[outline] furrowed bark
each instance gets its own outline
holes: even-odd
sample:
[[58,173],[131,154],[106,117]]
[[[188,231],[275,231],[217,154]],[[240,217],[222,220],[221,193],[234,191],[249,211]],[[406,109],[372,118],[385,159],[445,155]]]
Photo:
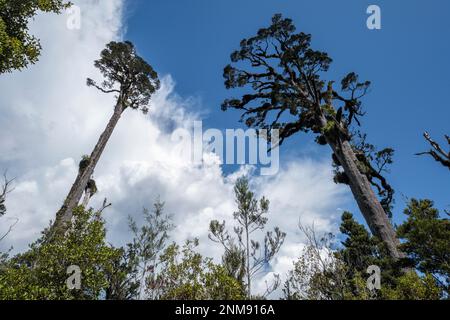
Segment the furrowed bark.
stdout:
[[56,219],[53,225],[54,231],[61,234],[65,233],[68,224],[71,220],[73,215],[73,211],[80,201],[88,182],[91,177],[108,141],[124,110],[120,98],[114,109],[114,112],[98,141],[90,156],[88,165],[83,169],[78,171],[78,175],[67,196],[61,208],[56,215]]
[[[358,166],[358,161],[348,138],[341,136],[341,133],[339,131],[329,136],[325,134],[326,141],[331,148],[338,159],[348,178],[350,188],[359,208],[367,223],[372,233],[386,244],[389,254],[393,259],[398,260],[406,256],[399,248],[400,243],[398,239],[395,231],[389,220],[387,215],[374,192],[366,175],[362,174]],[[327,121],[318,105],[317,108],[317,120],[323,129],[327,127]],[[329,103],[330,108],[332,108],[331,104]]]
[[338,138],[334,141],[330,139],[328,143],[334,152],[343,168],[349,180],[350,188],[361,212],[363,215],[372,233],[385,243],[391,257],[397,260],[406,256],[399,249],[399,242],[396,233],[365,175],[361,173],[357,165],[357,159],[353,150],[349,142]]

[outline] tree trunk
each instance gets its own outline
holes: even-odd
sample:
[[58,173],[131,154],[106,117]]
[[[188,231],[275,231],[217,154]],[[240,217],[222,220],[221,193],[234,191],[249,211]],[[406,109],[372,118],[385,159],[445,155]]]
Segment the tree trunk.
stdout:
[[53,227],[57,233],[64,233],[67,229],[67,225],[72,219],[74,208],[78,205],[89,180],[91,177],[102,153],[108,141],[124,110],[121,101],[119,100],[116,105],[112,116],[110,119],[108,124],[103,132],[90,156],[88,166],[79,170],[78,175],[61,208],[57,213],[55,222]]
[[398,249],[399,243],[396,233],[379,201],[374,192],[366,176],[360,172],[357,164],[358,162],[352,147],[348,141],[338,138],[334,141],[330,139],[328,142],[343,168],[345,173],[349,179],[349,184],[354,197],[372,233],[383,241],[387,246],[390,256],[397,260],[406,256]]
[[82,206],[85,208],[87,208],[90,200],[92,198],[93,194],[91,190],[92,189],[87,188],[86,190],[85,188],[84,196],[82,202]]
[[246,254],[247,274],[247,279],[248,295],[248,299],[251,299],[251,283],[250,264],[250,249],[249,238],[249,234],[248,217],[246,217],[246,223],[245,227],[246,237]]

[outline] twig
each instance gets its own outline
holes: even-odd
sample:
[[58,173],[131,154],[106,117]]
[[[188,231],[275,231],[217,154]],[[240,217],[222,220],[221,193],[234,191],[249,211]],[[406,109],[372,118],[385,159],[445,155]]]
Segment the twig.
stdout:
[[19,222],[19,218],[14,218],[15,220],[15,222],[10,226],[8,230],[4,235],[0,237],[0,241],[1,241],[7,237],[8,235],[13,229],[18,222]]

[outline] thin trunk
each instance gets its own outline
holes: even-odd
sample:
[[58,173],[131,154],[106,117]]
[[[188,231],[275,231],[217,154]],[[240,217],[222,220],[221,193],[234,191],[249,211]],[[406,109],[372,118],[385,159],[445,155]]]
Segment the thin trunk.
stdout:
[[139,282],[139,300],[143,300],[145,299],[144,294],[146,279],[145,280],[147,267],[147,262],[144,262],[143,269],[142,277],[141,278]]
[[247,275],[247,280],[248,294],[248,298],[251,299],[251,283],[250,264],[250,254],[249,241],[248,222],[246,217],[246,253]]
[[79,170],[78,175],[61,208],[57,213],[55,222],[53,226],[54,230],[59,233],[60,232],[64,233],[67,229],[67,225],[72,219],[74,209],[79,203],[88,182],[91,177],[105,147],[124,110],[124,109],[119,99],[116,105],[112,116],[110,119],[108,124],[99,139],[90,156],[88,165],[83,169]]
[[358,161],[352,148],[349,142],[338,138],[334,141],[330,139],[329,144],[343,167],[345,173],[349,179],[349,184],[354,197],[372,233],[383,241],[387,246],[390,256],[396,259],[404,257],[404,253],[399,250],[399,242],[396,233],[379,201],[374,192],[366,176],[361,173],[357,165]]

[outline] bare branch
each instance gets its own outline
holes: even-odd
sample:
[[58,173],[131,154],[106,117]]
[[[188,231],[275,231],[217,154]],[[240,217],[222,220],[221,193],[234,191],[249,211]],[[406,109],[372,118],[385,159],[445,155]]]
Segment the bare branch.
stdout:
[[92,86],[99,90],[100,91],[107,94],[110,93],[120,93],[120,90],[114,89],[107,90],[97,85],[96,82],[89,78],[87,80],[87,84],[88,86]]
[[17,224],[19,221],[19,219],[17,218],[10,218],[15,220],[15,221],[8,229],[8,230],[4,235],[0,237],[0,241],[1,241],[7,237],[8,235],[13,229]]
[[7,213],[6,212],[6,208],[5,203],[6,199],[6,195],[14,190],[11,186],[12,183],[15,179],[16,178],[10,179],[7,177],[7,171],[5,171],[3,175],[3,183],[0,189],[0,216],[2,216]]
[[[444,166],[448,168],[450,171],[450,149],[448,153],[436,142],[431,138],[428,132],[425,132],[423,135],[425,139],[429,142],[433,149],[431,149],[428,151],[415,154],[418,155],[422,155],[427,154],[431,155],[434,159],[436,161],[440,163]],[[446,134],[445,136],[450,148],[450,137]]]
[[113,203],[109,203],[107,200],[107,198],[105,198],[103,202],[102,206],[98,211],[101,213],[107,208],[111,206],[112,204]]

